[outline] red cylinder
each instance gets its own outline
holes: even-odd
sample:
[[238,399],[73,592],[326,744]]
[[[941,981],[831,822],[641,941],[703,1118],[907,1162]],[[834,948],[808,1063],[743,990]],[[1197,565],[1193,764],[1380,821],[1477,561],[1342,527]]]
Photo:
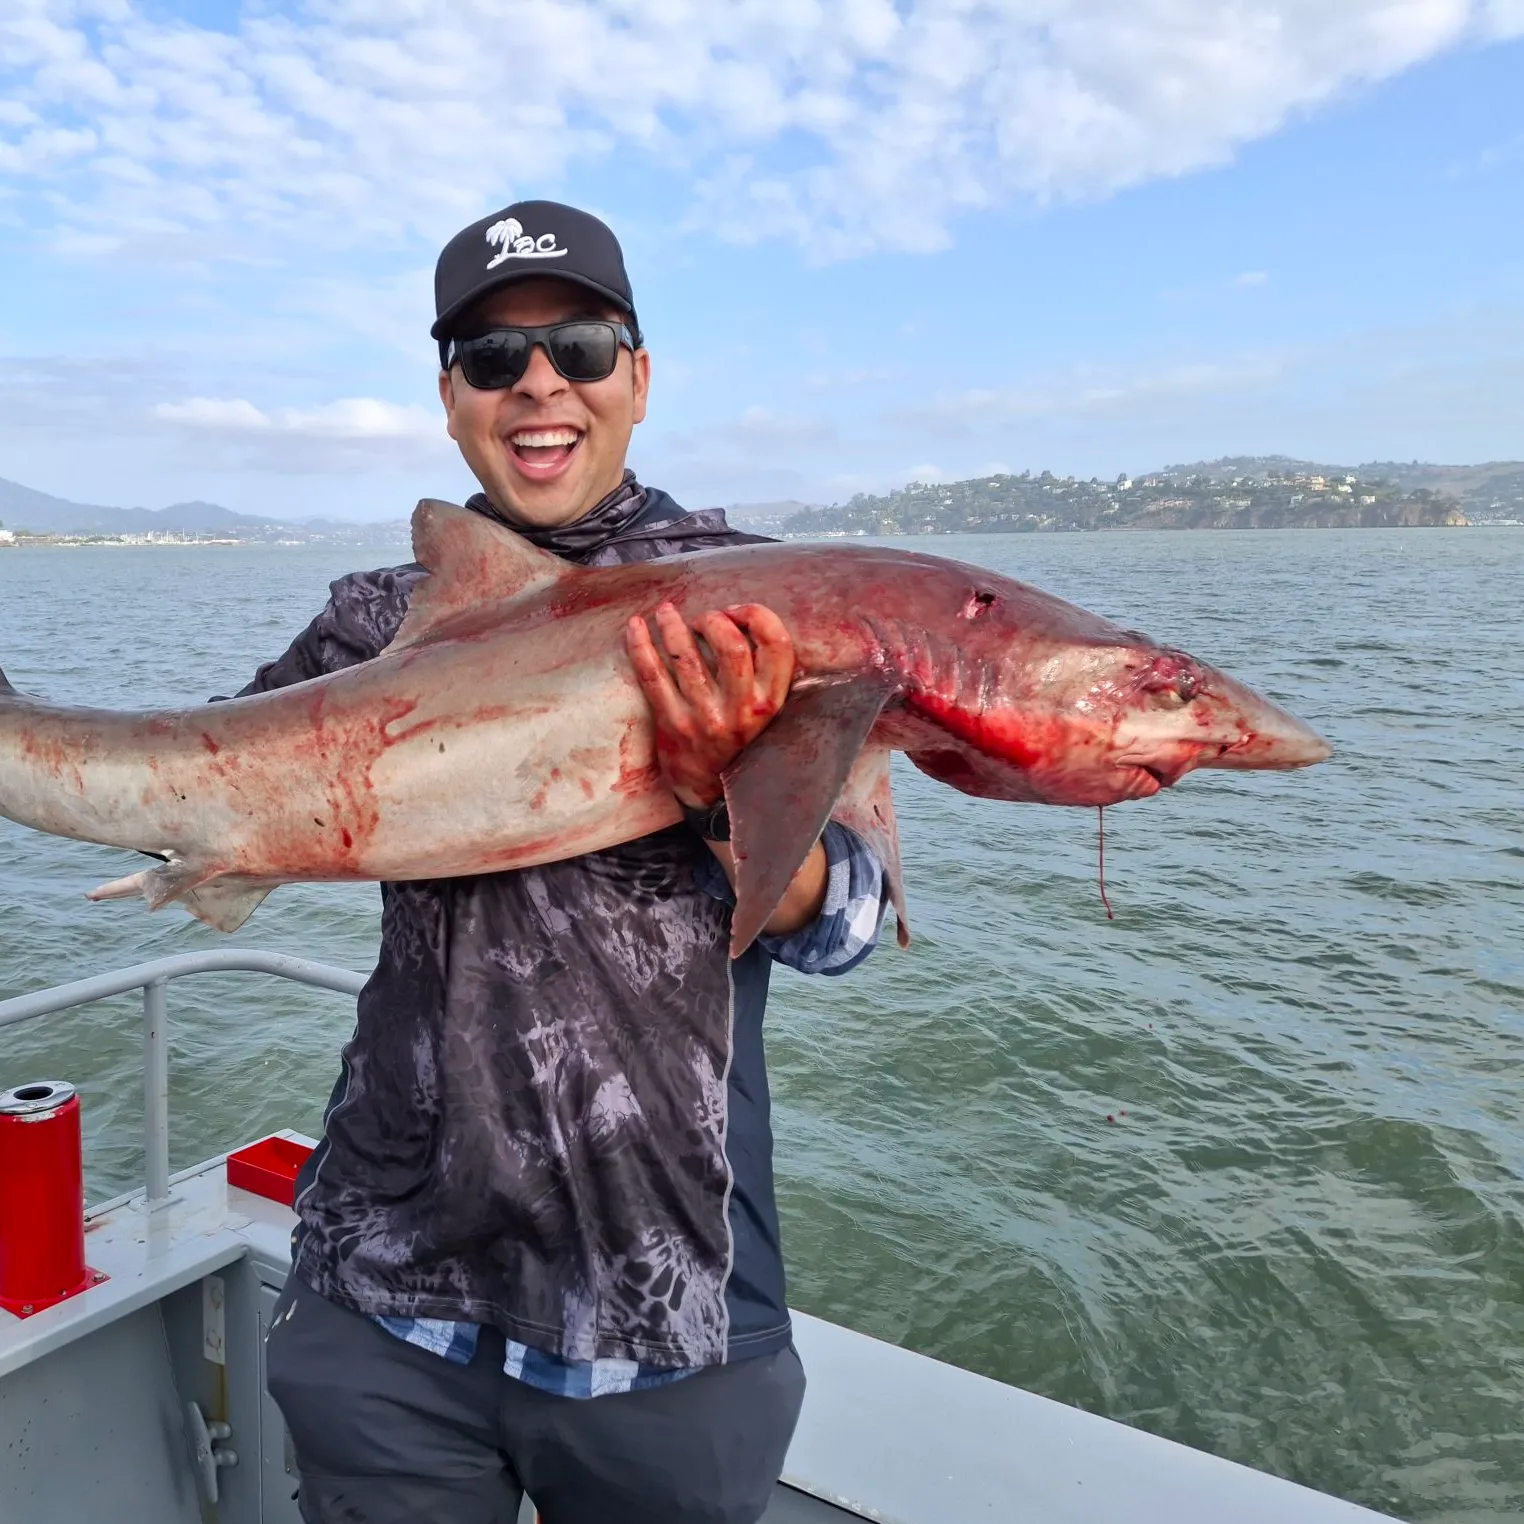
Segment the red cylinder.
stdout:
[[25,1317],[77,1294],[93,1283],[84,1257],[84,1200],[80,1106],[74,1087],[66,1082],[42,1081],[0,1093],[0,1308]]

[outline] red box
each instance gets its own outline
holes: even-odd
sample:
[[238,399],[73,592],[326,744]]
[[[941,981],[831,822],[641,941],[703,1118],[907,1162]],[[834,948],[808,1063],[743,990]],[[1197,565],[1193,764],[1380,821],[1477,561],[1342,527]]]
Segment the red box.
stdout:
[[229,1184],[290,1207],[294,1204],[296,1178],[313,1150],[309,1146],[287,1138],[272,1136],[229,1154],[226,1161]]

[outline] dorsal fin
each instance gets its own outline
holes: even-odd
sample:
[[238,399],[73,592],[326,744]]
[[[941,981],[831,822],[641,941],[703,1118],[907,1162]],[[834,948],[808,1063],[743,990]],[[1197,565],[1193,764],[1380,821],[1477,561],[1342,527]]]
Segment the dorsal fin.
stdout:
[[486,605],[550,584],[579,570],[479,513],[444,501],[425,499],[418,503],[411,520],[415,559],[430,573],[413,590],[407,615],[388,649],[394,650],[420,642],[460,616]]

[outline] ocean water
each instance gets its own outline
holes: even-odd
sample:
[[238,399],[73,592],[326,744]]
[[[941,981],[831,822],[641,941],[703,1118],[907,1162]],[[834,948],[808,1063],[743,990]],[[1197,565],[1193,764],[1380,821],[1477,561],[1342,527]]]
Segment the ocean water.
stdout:
[[[887,946],[844,981],[779,975],[769,1018],[781,1197],[794,1305],[1007,1381],[1412,1519],[1461,1524],[1524,1519],[1524,658],[1519,635],[1524,531],[1480,530],[941,538],[916,547],[993,566],[1198,653],[1283,701],[1335,741],[1336,760],[1299,776],[1195,773],[1174,792],[1107,812],[1108,923],[1097,895],[1095,814],[970,800],[901,767],[896,780],[915,941],[908,953]],[[355,547],[0,551],[0,663],[18,687],[61,700],[124,708],[186,703],[233,690],[301,628],[343,570],[408,559],[400,544]],[[341,998],[222,976],[171,990],[175,1167],[280,1125],[316,1130],[353,1012]],[[125,870],[122,854],[33,835],[0,820],[0,996],[173,951],[227,943],[177,912],[85,903],[82,891]],[[0,1086],[48,1074],[78,1082],[86,1109],[92,1197],[130,1187],[141,1171],[138,1006],[126,1000],[0,1034]],[[283,889],[234,940],[368,969],[373,958],[378,898],[369,887]]]

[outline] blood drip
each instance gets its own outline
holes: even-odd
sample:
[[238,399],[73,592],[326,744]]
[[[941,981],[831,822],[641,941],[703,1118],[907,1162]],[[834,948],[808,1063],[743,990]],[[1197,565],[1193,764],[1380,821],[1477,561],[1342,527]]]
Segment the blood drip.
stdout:
[[1105,880],[1104,806],[1098,806],[1098,842],[1099,888],[1101,901],[1106,911],[1108,920],[1114,920],[1115,916],[1107,895]]

